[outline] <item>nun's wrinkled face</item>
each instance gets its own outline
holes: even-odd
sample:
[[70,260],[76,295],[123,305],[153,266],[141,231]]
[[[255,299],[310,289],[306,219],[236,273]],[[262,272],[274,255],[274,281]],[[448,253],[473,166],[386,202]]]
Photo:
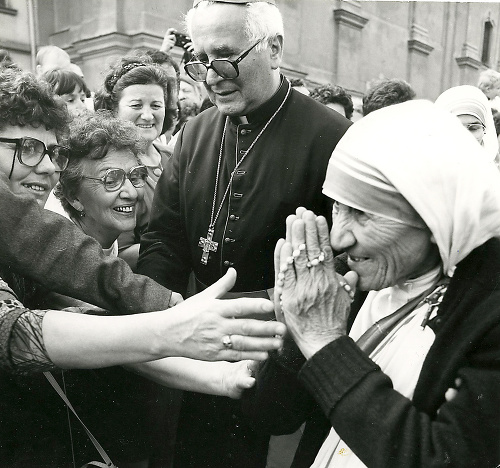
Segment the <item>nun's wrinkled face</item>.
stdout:
[[465,128],[472,134],[481,145],[483,145],[483,141],[485,133],[485,127],[481,120],[472,115],[464,114],[457,116],[460,121]]
[[419,277],[439,264],[440,259],[437,247],[431,239],[430,230],[418,228],[383,217],[375,215],[355,209],[335,201],[332,214],[332,220],[333,224],[330,237],[332,248],[337,251],[344,251],[348,253],[348,266],[359,275],[358,288],[365,291],[381,289],[403,283],[406,280]]

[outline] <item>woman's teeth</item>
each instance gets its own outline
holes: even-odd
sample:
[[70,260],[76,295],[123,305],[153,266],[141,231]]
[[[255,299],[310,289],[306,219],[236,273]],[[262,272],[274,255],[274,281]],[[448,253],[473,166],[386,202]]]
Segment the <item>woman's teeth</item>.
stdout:
[[354,262],[360,262],[368,259],[368,257],[358,257],[350,255],[349,254],[349,259]]
[[25,184],[24,186],[29,189],[36,191],[38,191],[42,192],[46,190],[44,187],[34,184]]
[[131,206],[128,206],[124,207],[117,207],[113,209],[118,212],[128,213],[132,213],[133,211],[133,207]]

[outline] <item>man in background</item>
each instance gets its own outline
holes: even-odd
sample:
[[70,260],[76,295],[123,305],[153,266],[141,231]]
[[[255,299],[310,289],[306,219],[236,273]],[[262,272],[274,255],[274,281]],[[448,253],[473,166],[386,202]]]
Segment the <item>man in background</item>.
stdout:
[[365,116],[372,112],[381,108],[411,100],[416,97],[416,93],[406,81],[399,79],[386,79],[375,82],[365,94],[363,98],[363,116]]

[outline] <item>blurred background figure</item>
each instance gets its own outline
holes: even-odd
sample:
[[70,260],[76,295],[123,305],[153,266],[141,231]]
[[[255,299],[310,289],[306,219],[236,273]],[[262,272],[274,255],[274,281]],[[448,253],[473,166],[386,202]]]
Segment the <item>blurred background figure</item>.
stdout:
[[343,88],[339,86],[330,84],[315,87],[311,92],[310,96],[317,101],[338,112],[349,120],[352,118],[354,108],[351,95]]
[[492,112],[485,94],[477,87],[468,85],[461,85],[449,89],[445,91],[436,99],[435,104],[457,116],[464,127],[471,133],[481,146],[486,150],[488,158],[495,162],[498,167],[498,152],[499,146],[494,122]]
[[491,107],[500,112],[500,74],[498,71],[491,69],[487,69],[480,73],[477,87],[485,94],[489,101]]
[[36,56],[36,75],[40,76],[47,71],[54,69],[69,69],[71,62],[70,58],[67,52],[57,46],[51,45],[47,45],[40,48]]
[[291,86],[295,89],[303,94],[310,96],[310,92],[306,86],[304,81],[299,78],[295,78],[297,79],[290,79]]
[[179,83],[179,118],[173,133],[174,135],[183,127],[186,122],[199,114],[203,100],[203,93],[201,85],[186,76],[181,76]]
[[8,51],[4,49],[0,49],[0,68],[3,67],[10,67],[15,66],[15,65]]
[[83,71],[82,70],[80,66],[74,63],[70,63],[68,70],[69,70],[75,73],[83,79],[84,77]]
[[363,98],[363,117],[374,111],[381,108],[411,100],[415,98],[416,94],[409,83],[400,79],[384,79],[374,83],[365,94]]
[[500,144],[500,112],[499,112],[492,108],[492,112],[493,118],[494,123],[497,137],[498,142],[499,140],[499,146]]
[[41,77],[41,79],[45,80],[50,86],[53,92],[64,100],[70,113],[74,116],[78,116],[88,110],[85,103],[86,99],[90,97],[90,91],[85,82],[84,79],[74,72],[69,70],[55,69],[45,72]]

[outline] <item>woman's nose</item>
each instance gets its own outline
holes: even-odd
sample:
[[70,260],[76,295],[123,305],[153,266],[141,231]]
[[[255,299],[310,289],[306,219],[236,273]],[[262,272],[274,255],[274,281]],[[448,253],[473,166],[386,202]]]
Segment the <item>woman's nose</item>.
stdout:
[[141,117],[146,120],[152,119],[153,118],[153,114],[150,108],[148,107],[143,108],[143,109]]
[[35,172],[40,173],[48,174],[51,175],[55,173],[56,172],[56,168],[54,164],[47,153],[45,153],[43,158],[40,162],[35,168]]
[[84,101],[78,100],[77,104],[77,108],[82,110],[86,110],[87,108]]
[[356,243],[356,239],[352,230],[351,224],[347,216],[343,215],[337,215],[333,217],[333,223],[330,235],[330,241],[332,248],[336,251],[340,252],[345,250],[352,246]]
[[137,191],[141,190],[137,188],[131,183],[130,179],[126,178],[124,183],[120,190],[120,197],[129,199],[136,200],[139,198],[139,192]]

